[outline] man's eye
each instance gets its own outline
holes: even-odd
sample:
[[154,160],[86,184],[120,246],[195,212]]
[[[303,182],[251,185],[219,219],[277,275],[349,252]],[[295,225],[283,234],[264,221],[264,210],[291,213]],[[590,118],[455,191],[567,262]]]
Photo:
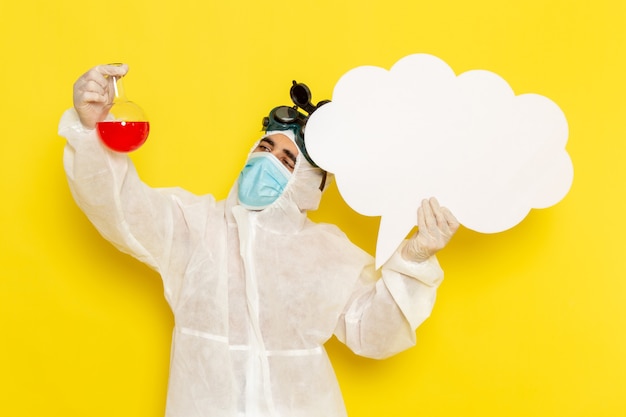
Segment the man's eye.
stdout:
[[285,159],[282,161],[285,166],[292,172],[295,167],[295,166],[292,162],[292,161],[288,159]]

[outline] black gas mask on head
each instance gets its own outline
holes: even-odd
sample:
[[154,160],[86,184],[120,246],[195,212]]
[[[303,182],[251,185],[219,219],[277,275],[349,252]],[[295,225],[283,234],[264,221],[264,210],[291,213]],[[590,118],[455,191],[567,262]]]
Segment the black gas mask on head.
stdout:
[[[306,149],[305,138],[305,127],[310,115],[322,105],[331,101],[327,100],[320,101],[317,105],[313,105],[311,101],[312,96],[308,87],[302,83],[298,83],[294,80],[290,91],[290,95],[294,105],[293,107],[285,106],[281,106],[273,108],[268,116],[263,118],[263,131],[273,131],[290,130],[294,132],[296,144],[307,161],[313,166],[319,167],[310,157]],[[299,109],[304,110],[307,114],[300,112]],[[324,171],[324,180],[327,174]]]

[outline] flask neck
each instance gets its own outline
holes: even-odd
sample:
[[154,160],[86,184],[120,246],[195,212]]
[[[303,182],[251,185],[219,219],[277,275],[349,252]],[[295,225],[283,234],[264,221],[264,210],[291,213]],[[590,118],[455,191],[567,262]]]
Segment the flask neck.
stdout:
[[128,101],[127,96],[126,98],[126,93],[123,80],[123,77],[113,77],[114,79],[114,92],[115,96],[114,98],[114,102],[124,102]]

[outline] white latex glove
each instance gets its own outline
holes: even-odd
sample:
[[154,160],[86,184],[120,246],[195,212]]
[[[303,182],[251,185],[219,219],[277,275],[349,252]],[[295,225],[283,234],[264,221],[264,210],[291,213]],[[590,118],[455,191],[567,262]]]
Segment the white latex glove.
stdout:
[[119,77],[124,76],[128,71],[128,66],[125,64],[100,65],[93,68],[84,74],[74,83],[73,92],[73,97],[74,107],[77,112],[81,122],[84,127],[90,129],[95,129],[96,123],[105,119],[112,105],[114,97],[114,76]]
[[444,207],[440,207],[438,202],[434,197],[427,200],[423,200],[421,206],[418,210],[417,214],[418,220],[418,230],[416,234],[410,238],[402,250],[402,255],[404,259],[418,262],[422,262],[426,260],[437,252],[445,247],[459,227],[459,223],[450,211]]

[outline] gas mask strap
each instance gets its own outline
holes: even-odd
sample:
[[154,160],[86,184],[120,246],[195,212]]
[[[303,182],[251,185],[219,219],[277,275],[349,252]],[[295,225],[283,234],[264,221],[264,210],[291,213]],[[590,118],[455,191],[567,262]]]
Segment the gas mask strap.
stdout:
[[322,173],[322,178],[321,183],[319,188],[321,192],[322,190],[323,192],[326,183],[327,177],[327,171],[323,170]]

